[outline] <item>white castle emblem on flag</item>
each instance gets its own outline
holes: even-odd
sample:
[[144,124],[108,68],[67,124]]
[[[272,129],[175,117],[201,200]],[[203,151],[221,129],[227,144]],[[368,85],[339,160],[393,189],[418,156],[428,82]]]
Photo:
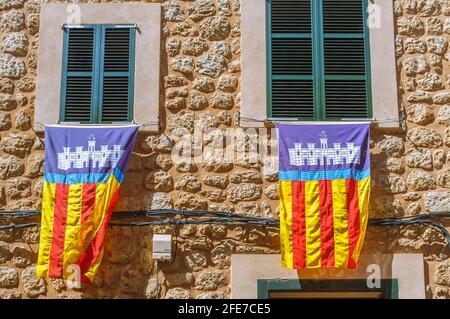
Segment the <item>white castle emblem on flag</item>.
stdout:
[[70,151],[71,147],[63,147],[63,152],[58,153],[58,169],[65,170],[72,168],[86,168],[90,167],[90,162],[92,168],[115,167],[120,159],[124,151],[121,149],[121,145],[113,145],[111,150],[108,145],[101,145],[100,150],[96,150],[96,142],[95,138],[92,134],[88,139],[88,149],[84,151],[82,146],[75,147],[75,152]]
[[323,130],[320,136],[320,148],[316,148],[315,143],[307,143],[307,147],[302,147],[302,143],[294,143],[294,148],[289,148],[290,165],[297,166],[335,165],[343,164],[345,165],[354,164],[359,164],[360,162],[361,147],[352,143],[346,143],[347,147],[341,147],[341,143],[333,143],[333,148],[328,148],[328,138]]

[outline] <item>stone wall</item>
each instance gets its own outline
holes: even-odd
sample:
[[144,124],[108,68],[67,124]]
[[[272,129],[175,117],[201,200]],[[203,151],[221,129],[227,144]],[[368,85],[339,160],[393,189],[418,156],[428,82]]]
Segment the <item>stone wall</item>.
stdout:
[[[168,136],[182,128],[192,131],[195,125],[224,129],[237,126],[240,97],[240,27],[239,0],[146,1],[163,3],[161,84],[162,92],[160,110],[163,133],[158,135],[140,135],[121,192],[117,211],[152,208],[209,209],[271,217],[278,216],[278,191],[276,166],[245,161],[229,164],[208,161],[200,164],[172,160],[170,153],[173,143]],[[232,253],[279,253],[278,230],[266,227],[207,225],[188,225],[179,227],[110,228],[106,241],[106,253],[100,272],[93,285],[76,290],[68,289],[61,280],[44,281],[35,277],[34,272],[40,230],[34,228],[0,232],[0,298],[181,298],[228,298],[230,294],[230,257]],[[396,0],[394,4],[398,34],[396,38],[401,102],[405,130],[389,131],[373,128],[372,136],[373,197],[370,217],[391,217],[438,211],[450,210],[450,84],[448,77],[447,43],[450,32],[450,1],[430,0]],[[4,210],[39,209],[42,181],[43,157],[43,143],[31,129],[35,88],[39,10],[39,0],[0,0],[1,32],[0,73],[0,204]],[[420,226],[401,228],[369,228],[363,253],[386,253],[423,252],[427,266],[427,298],[450,298],[450,261],[445,239],[432,229]],[[157,263],[151,259],[151,236],[154,232],[172,233],[177,239],[176,254],[172,263]]]

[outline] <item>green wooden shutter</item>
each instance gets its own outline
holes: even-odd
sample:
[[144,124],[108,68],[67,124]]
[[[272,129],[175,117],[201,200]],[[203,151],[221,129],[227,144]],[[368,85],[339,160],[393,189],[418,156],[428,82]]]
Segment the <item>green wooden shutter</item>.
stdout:
[[304,120],[338,120],[346,118],[371,118],[369,45],[368,32],[366,24],[366,14],[367,0],[267,0],[268,26],[267,34],[268,40],[268,113],[271,117]]
[[132,121],[133,87],[134,45],[134,28],[115,26],[104,26],[103,36],[104,38],[102,69],[101,120],[102,123],[124,122]]
[[66,27],[64,39],[64,56],[61,97],[61,110],[60,121],[65,122],[88,123],[109,123],[130,122],[133,118],[132,114],[133,96],[135,28],[130,26],[112,25],[84,25],[77,27]]
[[83,28],[65,28],[64,45],[64,53],[62,85],[61,99],[62,105],[62,110],[60,116],[60,120],[64,122],[73,122],[88,123],[92,122],[93,87],[94,69],[94,55],[95,29],[91,27]]
[[323,41],[325,84],[325,111],[324,118],[329,119],[358,118],[366,118],[371,117],[370,106],[370,75],[368,51],[368,34],[365,21],[367,4],[365,0],[323,0]]
[[311,18],[311,0],[276,0],[271,2],[267,10],[270,14],[271,20],[269,36],[270,42],[270,65],[269,90],[271,94],[269,102],[271,116],[278,118],[291,118],[314,119],[313,57]]

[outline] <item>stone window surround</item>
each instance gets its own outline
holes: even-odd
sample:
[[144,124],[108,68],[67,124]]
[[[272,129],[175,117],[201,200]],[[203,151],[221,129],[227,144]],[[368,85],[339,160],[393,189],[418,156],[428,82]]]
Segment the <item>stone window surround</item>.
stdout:
[[[134,83],[134,111],[133,118],[135,123],[141,125],[140,131],[152,133],[159,131],[158,115],[159,117],[160,63],[161,11],[160,4],[78,4],[80,8],[81,24],[136,24],[135,72]],[[43,132],[43,124],[54,124],[59,122],[63,45],[63,33],[62,26],[66,21],[68,14],[67,10],[70,4],[42,4],[40,18],[37,83],[34,127],[36,131]]]
[[292,270],[280,267],[281,256],[277,254],[233,254],[231,264],[231,299],[257,299],[257,279],[312,279],[316,280],[339,279],[363,279],[372,282],[375,274],[374,268],[379,265],[380,279],[397,279],[399,299],[425,299],[425,268],[422,254],[361,254],[357,269],[318,269]]
[[[258,121],[240,120],[240,127],[265,127],[267,118],[267,107],[266,94],[261,94],[267,90],[266,61],[266,0],[246,0],[241,2],[241,102],[240,117],[254,119]],[[393,1],[373,0],[373,4],[378,5],[380,9],[381,27],[370,29],[370,41],[372,97],[373,121],[381,128],[399,128],[400,124],[395,50]]]

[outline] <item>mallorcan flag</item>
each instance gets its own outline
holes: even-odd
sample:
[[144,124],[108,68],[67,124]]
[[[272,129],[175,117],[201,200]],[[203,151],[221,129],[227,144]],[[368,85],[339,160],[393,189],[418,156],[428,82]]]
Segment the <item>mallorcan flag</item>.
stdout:
[[81,281],[88,283],[92,281],[102,260],[104,241],[110,219],[119,194],[119,189],[137,136],[138,126],[110,126],[104,127],[80,126],[73,127],[55,126],[45,126],[45,161],[40,240],[37,267],[38,277],[67,278],[72,274],[75,265],[80,273]]
[[307,125],[281,125],[277,125],[279,145],[280,223],[280,233],[282,260],[282,266],[291,269],[322,268],[356,268],[367,227],[370,190],[370,179],[369,124]]

